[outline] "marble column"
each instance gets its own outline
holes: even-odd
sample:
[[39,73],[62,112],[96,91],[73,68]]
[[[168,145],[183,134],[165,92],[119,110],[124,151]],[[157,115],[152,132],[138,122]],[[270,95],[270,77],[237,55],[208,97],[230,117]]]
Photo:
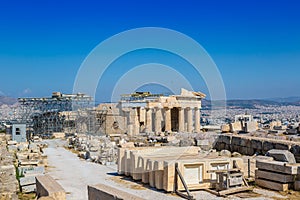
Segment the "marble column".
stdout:
[[141,107],[140,110],[140,117],[139,121],[141,122],[145,122],[146,118],[145,120],[146,115],[146,111],[144,107]]
[[185,118],[184,117],[184,108],[178,108],[179,112],[178,119],[179,130],[177,131],[182,132],[186,131],[185,130],[184,125]]
[[171,108],[167,108],[169,107],[165,108],[165,131],[170,132],[171,132]]
[[155,109],[155,132],[156,134],[161,132],[161,123],[162,119],[161,108],[157,107]]
[[193,111],[189,106],[187,109],[187,132],[192,133],[193,129],[193,116],[192,111]]
[[140,131],[138,132],[142,133],[140,132],[145,132],[146,128],[146,109],[144,107],[140,107],[139,118],[139,124],[140,122],[139,127]]
[[134,135],[139,135],[140,131],[140,126],[138,114],[137,108],[134,108],[133,114],[134,112],[133,116],[134,114],[134,120],[133,125],[134,129],[133,127],[134,133]]
[[200,125],[200,109],[197,107],[195,107],[195,132],[199,133],[200,131],[201,126]]
[[128,135],[131,136],[132,136],[134,131],[133,128],[133,120],[134,122],[133,110],[129,110],[128,113],[128,121],[127,119],[128,125]]
[[152,127],[152,108],[147,108],[146,113],[146,132],[150,133],[148,132],[153,132]]

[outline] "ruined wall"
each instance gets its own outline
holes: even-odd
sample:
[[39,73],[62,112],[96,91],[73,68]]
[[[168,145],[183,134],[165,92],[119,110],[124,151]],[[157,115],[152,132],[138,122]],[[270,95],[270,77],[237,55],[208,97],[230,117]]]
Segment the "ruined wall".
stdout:
[[296,159],[297,162],[300,162],[300,142],[295,142],[284,140],[280,140],[258,137],[254,137],[238,135],[220,134],[218,138],[216,140],[214,148],[220,151],[224,149],[228,150],[232,152],[238,152],[245,155],[253,155],[256,153],[265,155],[269,150],[274,149],[278,149],[287,150],[291,151],[294,155]]
[[[114,103],[103,103],[105,104],[100,104],[97,108],[97,110],[105,111],[104,114],[105,115],[103,119],[104,121],[100,128],[101,130],[101,132],[108,134],[106,135],[117,134],[122,134],[126,132],[127,132],[127,126],[126,113],[122,112],[123,111],[119,109],[118,104]],[[98,119],[101,120],[101,117]]]
[[0,136],[0,199],[10,199],[14,200],[18,198],[16,193],[19,191],[19,187],[18,182],[16,178],[16,173],[14,164],[15,160],[15,157],[13,153],[8,151],[7,148],[7,139],[8,139],[6,135],[1,133]]

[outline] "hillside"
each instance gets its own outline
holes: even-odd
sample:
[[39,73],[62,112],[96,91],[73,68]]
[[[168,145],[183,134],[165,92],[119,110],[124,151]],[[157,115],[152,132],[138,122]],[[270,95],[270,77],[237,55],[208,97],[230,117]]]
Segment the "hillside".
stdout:
[[0,105],[6,104],[7,105],[12,105],[16,103],[17,101],[17,99],[15,98],[4,96],[0,96]]
[[[227,100],[226,104],[227,108],[246,109],[254,109],[258,106],[290,106],[288,105],[295,106],[300,106],[300,101],[290,101],[292,100],[283,101],[282,99],[277,101],[273,100],[257,99],[252,99],[254,100]],[[202,105],[204,109],[210,109],[212,105],[215,107],[219,107],[223,105],[224,103],[224,101],[212,101],[204,99],[202,101]],[[298,100],[296,97],[295,100]]]

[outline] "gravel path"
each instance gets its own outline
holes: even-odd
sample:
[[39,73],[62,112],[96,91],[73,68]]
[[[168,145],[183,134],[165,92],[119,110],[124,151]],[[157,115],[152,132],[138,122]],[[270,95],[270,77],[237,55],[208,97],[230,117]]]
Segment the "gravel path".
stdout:
[[87,185],[94,185],[98,183],[106,184],[136,195],[144,197],[148,199],[157,199],[155,200],[164,199],[181,199],[181,198],[153,190],[148,189],[134,182],[123,180],[121,179],[122,177],[116,175],[117,167],[116,165],[112,166],[105,166],[98,164],[85,161],[80,159],[74,154],[63,147],[65,142],[61,140],[46,140],[48,147],[44,151],[48,158],[48,166],[45,172],[51,176],[60,183],[67,193],[67,200],[88,200],[87,189]]

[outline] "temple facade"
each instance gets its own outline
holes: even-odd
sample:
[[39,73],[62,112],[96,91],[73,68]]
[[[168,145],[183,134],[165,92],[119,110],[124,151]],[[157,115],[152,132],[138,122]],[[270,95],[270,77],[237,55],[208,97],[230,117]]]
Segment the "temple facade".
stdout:
[[181,88],[181,95],[175,95],[166,96],[158,95],[153,95],[149,93],[136,93],[128,95],[124,95],[121,99],[118,104],[102,104],[97,108],[103,110],[107,109],[107,112],[105,128],[107,134],[120,132],[126,133],[131,136],[137,135],[140,133],[152,133],[159,134],[163,132],[200,132],[200,119],[201,99],[205,98],[205,93],[189,91]]

